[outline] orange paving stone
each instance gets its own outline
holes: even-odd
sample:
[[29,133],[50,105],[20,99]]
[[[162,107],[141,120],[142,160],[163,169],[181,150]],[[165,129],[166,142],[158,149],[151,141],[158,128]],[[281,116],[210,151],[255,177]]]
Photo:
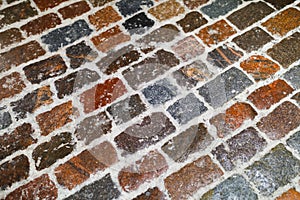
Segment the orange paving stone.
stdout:
[[98,11],[94,14],[89,16],[89,19],[90,21],[96,28],[98,30],[109,25],[110,24],[118,21],[122,19],[120,15],[115,11],[113,7],[109,6],[107,7],[102,9]]
[[276,198],[276,200],[299,200],[300,198],[300,193],[293,188],[289,190],[281,195],[280,197]]
[[151,14],[156,18],[161,21],[169,19],[178,15],[184,13],[184,9],[177,1],[173,0],[169,0],[169,1],[164,2],[155,7],[151,8],[148,12]]

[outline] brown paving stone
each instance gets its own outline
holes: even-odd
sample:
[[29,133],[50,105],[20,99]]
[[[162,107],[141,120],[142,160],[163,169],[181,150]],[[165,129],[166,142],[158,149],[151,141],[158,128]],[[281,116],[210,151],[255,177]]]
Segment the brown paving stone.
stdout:
[[300,33],[297,32],[292,35],[284,39],[277,44],[276,44],[271,48],[267,51],[268,55],[269,55],[274,59],[280,63],[284,68],[286,68],[290,65],[296,61],[300,58]]
[[257,113],[249,104],[243,103],[238,102],[227,109],[225,113],[221,113],[217,115],[210,119],[210,123],[216,127],[218,136],[221,138],[225,137],[233,131],[240,127],[246,120],[250,120],[254,119],[257,114]]
[[165,159],[161,154],[156,151],[151,151],[145,156],[140,160],[136,161],[135,163],[129,166],[124,168],[119,172],[118,177],[118,178],[120,185],[124,191],[130,191],[135,190],[141,185],[146,182],[148,182],[153,179],[160,176],[162,174],[168,169],[168,165]]
[[107,79],[104,83],[101,83],[88,90],[84,92],[80,95],[80,102],[83,104],[84,108],[84,112],[88,113],[93,111],[99,108],[111,103],[124,94],[128,91],[122,81],[118,78]]
[[166,195],[156,187],[148,189],[146,192],[142,193],[144,194],[139,195],[133,199],[131,200],[166,200]]
[[96,28],[98,30],[109,25],[110,24],[118,21],[122,19],[122,17],[115,11],[113,7],[109,6],[107,7],[102,9],[98,11],[92,15],[89,16],[89,19],[90,21]]
[[300,107],[300,92],[296,94],[291,98],[295,100],[296,100]]
[[280,0],[282,1],[274,0],[264,0],[267,2],[271,3],[276,9],[280,9],[296,1],[294,0]]
[[42,143],[33,150],[32,157],[35,162],[36,169],[40,171],[41,170],[47,168],[53,164],[58,160],[63,158],[68,155],[73,151],[75,145],[73,140],[72,138],[72,134],[67,132],[64,132],[52,137],[51,137],[50,141]]
[[258,128],[267,135],[270,139],[274,140],[282,138],[292,130],[296,128],[300,125],[300,108],[299,108],[295,105],[289,102],[284,102],[276,108],[268,115],[267,116],[262,118],[257,124]]
[[292,87],[288,85],[285,81],[279,79],[271,83],[256,90],[248,96],[248,99],[259,109],[268,109],[274,104],[278,102],[285,97],[294,91]]
[[12,44],[22,41],[24,39],[19,29],[15,28],[10,28],[12,29],[9,29],[0,33],[0,49],[4,48]]
[[92,4],[94,7],[100,6],[98,7],[100,7],[114,0],[89,0]]
[[70,118],[73,113],[72,101],[70,101],[59,105],[55,107],[51,110],[40,114],[36,117],[36,119],[40,127],[42,136],[43,135],[47,135],[53,131],[59,128],[72,121]]
[[46,52],[40,45],[39,43],[35,41],[31,41],[31,42],[25,44],[11,49],[7,52],[0,54],[0,61],[1,65],[0,68],[0,72],[2,72],[10,69],[21,64],[37,58],[45,54]]
[[169,193],[172,199],[176,200],[187,199],[193,195],[196,191],[205,186],[213,182],[217,179],[221,177],[223,174],[222,170],[213,162],[209,156],[205,156],[200,158],[193,162],[186,165],[178,171],[174,173],[169,176],[164,180],[165,186]]
[[95,173],[100,170],[103,170],[115,163],[118,159],[117,158],[117,154],[113,146],[108,142],[104,142],[89,150],[85,150],[78,155],[69,160],[65,163],[58,166],[55,170],[55,175],[59,184],[66,187],[70,190],[87,180],[90,176],[90,175]]
[[199,33],[196,34],[203,42],[209,46],[216,44],[225,40],[232,35],[236,33],[236,30],[229,25],[225,20],[221,20],[211,25],[206,27],[200,30]]
[[259,81],[267,79],[271,77],[280,69],[279,65],[278,65],[272,61],[267,58],[263,56],[257,55],[255,55],[248,58],[248,59],[242,62],[241,61],[240,67],[248,73],[257,81]]
[[202,26],[208,22],[199,12],[195,11],[194,11],[185,15],[185,17],[177,22],[182,28],[185,33],[190,32]]
[[233,13],[228,17],[229,21],[242,30],[253,24],[258,21],[262,19],[273,12],[274,10],[266,4],[262,2],[255,2],[257,3],[252,3],[241,9]]
[[63,19],[68,19],[68,18],[72,19],[85,13],[89,11],[90,9],[89,5],[84,1],[80,1],[80,2],[75,3],[68,6],[62,8],[57,11],[62,15]]
[[1,160],[15,152],[19,150],[22,150],[35,143],[36,143],[37,140],[33,138],[31,134],[34,132],[33,127],[32,129],[31,124],[27,123],[24,123],[16,128],[12,133],[5,133],[4,135],[0,136],[0,160]]
[[25,85],[22,79],[21,78],[19,73],[15,72],[13,72],[13,73],[0,79],[0,101],[5,98],[11,97],[15,95],[20,93],[25,87]]
[[157,6],[154,7],[148,10],[150,11],[147,11],[160,21],[166,20],[176,16],[180,14],[184,13],[184,9],[179,3],[174,0],[169,0],[167,1],[162,3]]
[[291,189],[290,189],[286,192],[285,192],[280,196],[275,199],[277,200],[299,200],[300,198],[300,193],[293,188]]
[[44,0],[34,0],[35,3],[41,11],[44,11],[48,9],[53,8],[55,7],[63,2],[68,1],[66,0],[50,0],[52,1]]
[[300,11],[294,8],[290,8],[288,9],[283,11],[278,14],[274,17],[263,23],[262,25],[266,27],[268,31],[272,33],[272,34],[276,34],[282,36],[283,36],[289,32],[290,31],[300,26]]
[[0,165],[0,188],[1,190],[5,190],[6,188],[11,186],[12,184],[25,179],[28,178],[29,174],[29,162],[28,158],[24,155],[23,154],[21,155],[16,157]]
[[208,2],[210,0],[185,0],[183,1],[186,6],[190,9],[194,9]]
[[39,199],[50,200],[54,200],[58,198],[58,191],[53,181],[49,179],[49,175],[45,174],[41,176],[18,188],[9,194],[8,195],[5,199],[6,200],[26,199],[29,200]]

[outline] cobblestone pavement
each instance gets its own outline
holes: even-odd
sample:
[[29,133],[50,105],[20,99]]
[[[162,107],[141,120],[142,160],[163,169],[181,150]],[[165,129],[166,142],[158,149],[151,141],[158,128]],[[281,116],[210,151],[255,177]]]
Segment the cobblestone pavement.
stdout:
[[196,199],[201,200],[271,200],[300,200],[300,0],[68,0],[0,0],[0,200],[33,199],[105,200],[109,199],[138,200]]

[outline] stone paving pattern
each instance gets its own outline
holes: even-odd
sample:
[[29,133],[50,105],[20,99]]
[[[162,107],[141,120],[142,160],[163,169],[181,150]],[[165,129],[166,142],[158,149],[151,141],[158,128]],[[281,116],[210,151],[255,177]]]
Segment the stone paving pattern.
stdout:
[[0,0],[0,200],[30,199],[107,200],[114,199],[127,200],[179,200],[190,199],[213,200],[300,200],[300,0],[69,0]]

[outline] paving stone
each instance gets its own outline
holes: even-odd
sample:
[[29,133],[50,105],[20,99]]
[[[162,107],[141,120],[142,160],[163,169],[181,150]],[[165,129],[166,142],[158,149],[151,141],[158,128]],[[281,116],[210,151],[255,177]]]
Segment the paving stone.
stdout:
[[5,200],[26,199],[31,199],[29,200],[38,199],[42,199],[53,200],[57,199],[58,195],[58,191],[53,181],[49,179],[49,175],[45,174],[41,176],[18,188],[6,196]]
[[216,48],[208,53],[207,59],[211,64],[220,68],[223,69],[236,62],[243,56],[243,53],[240,51],[235,49],[235,48],[227,46],[228,45],[223,45],[221,46]]
[[27,114],[28,113],[32,113],[39,108],[45,105],[50,105],[53,101],[52,96],[53,94],[50,89],[50,86],[44,86],[42,87],[37,89],[30,93],[26,94],[23,98],[18,100],[11,103],[12,110],[15,112],[16,116],[15,116],[17,120],[21,119],[26,118]]
[[27,178],[28,178],[29,174],[29,162],[28,158],[24,155],[23,154],[21,155],[16,157],[0,165],[0,187],[1,191],[2,191],[9,187],[14,183],[18,182]]
[[204,194],[201,198],[201,200],[205,200],[224,199],[239,199],[256,200],[258,199],[257,195],[253,190],[250,185],[245,179],[245,178],[240,175],[235,174],[218,185],[213,189]]
[[282,40],[277,44],[276,44],[271,48],[267,51],[267,54],[271,56],[274,60],[278,61],[284,68],[286,68],[293,63],[298,60],[299,60],[300,56],[299,52],[300,46],[300,33],[297,32],[292,35]]
[[68,18],[72,19],[85,13],[89,11],[90,9],[89,5],[84,1],[80,1],[80,2],[75,3],[68,6],[62,8],[57,11],[62,15],[63,19],[68,19]]
[[201,8],[201,11],[207,15],[211,18],[217,18],[220,16],[225,15],[236,8],[241,4],[242,4],[242,0],[216,0],[214,1],[208,5],[205,6]]
[[261,48],[266,44],[272,40],[274,39],[270,36],[270,35],[260,28],[255,27],[255,28],[252,29],[246,32],[241,35],[234,38],[233,41],[234,42],[245,51],[249,52],[257,50]]
[[202,95],[207,102],[213,107],[216,108],[221,106],[225,103],[233,98],[242,92],[249,86],[253,84],[253,83],[243,72],[236,68],[232,68],[219,75],[213,80],[207,83],[198,89],[200,95]]
[[250,127],[226,141],[226,148],[224,144],[222,144],[217,147],[212,152],[213,154],[221,164],[226,171],[230,171],[239,166],[247,162],[254,156],[259,152],[263,150],[266,145],[267,144],[265,140],[259,136],[257,131],[254,128]]
[[19,150],[21,150],[25,149],[29,146],[37,142],[37,140],[33,138],[31,134],[34,132],[33,127],[32,129],[31,124],[27,123],[24,123],[16,128],[13,132],[9,133],[6,133],[1,136],[0,137],[0,160],[1,160]]
[[276,63],[265,57],[260,55],[254,55],[245,60],[246,61],[241,62],[240,67],[249,74],[257,81],[265,80],[273,76],[280,68]]
[[112,181],[110,174],[106,174],[104,177],[88,185],[84,186],[84,187],[74,194],[65,199],[66,200],[88,200],[105,199],[109,200],[116,199],[120,196],[120,192],[117,188],[116,184]]
[[221,113],[211,118],[209,122],[214,126],[216,127],[218,136],[221,138],[225,137],[230,134],[235,130],[239,128],[246,120],[253,120],[257,114],[257,112],[248,104],[240,102],[238,102],[233,105],[224,112],[226,113]]
[[209,156],[205,156],[198,159],[193,162],[186,165],[178,171],[170,175],[164,180],[165,186],[169,193],[172,199],[187,199],[193,195],[196,191],[205,186],[213,182],[217,179],[221,177],[223,174],[222,170],[214,163]]
[[103,52],[107,52],[112,49],[116,46],[124,42],[126,42],[130,40],[130,36],[125,34],[120,30],[119,26],[116,26],[96,36],[91,39],[95,46],[98,50]]
[[143,118],[141,123],[135,124],[129,127],[115,138],[114,140],[120,149],[124,150],[123,154],[131,154],[136,152],[158,142],[175,131],[176,129],[168,118],[164,114],[159,112],[155,112],[150,115]]
[[6,8],[2,10],[0,10],[1,19],[0,20],[0,28],[5,27],[3,26],[9,25],[14,23],[34,16],[38,14],[36,10],[32,7],[31,6],[29,1],[25,1],[20,3]]
[[61,24],[61,21],[58,15],[54,13],[50,13],[50,14],[45,15],[33,20],[22,26],[21,27],[21,28],[26,34],[28,36],[39,34],[40,34],[47,30],[55,27],[60,24]]
[[274,17],[263,23],[262,25],[267,28],[267,30],[273,34],[283,36],[287,34],[290,31],[300,26],[300,11],[294,8],[290,8],[288,9],[283,11],[278,14]]
[[277,80],[267,85],[263,86],[256,90],[248,96],[248,100],[249,100],[259,109],[268,109],[274,104],[278,102],[282,99],[287,96],[294,91],[286,82],[280,79]]
[[143,83],[146,83],[154,79],[160,75],[161,75],[171,68],[179,64],[179,60],[171,53],[167,51],[163,50],[159,50],[151,57],[146,58],[146,59],[139,63],[134,65],[122,73],[125,78],[130,86],[134,89],[138,89]]
[[123,95],[128,91],[122,81],[118,78],[113,78],[107,80],[103,83],[98,84],[92,88],[84,92],[80,95],[80,102],[83,104],[84,108],[84,112],[87,113],[91,112],[99,108],[111,103]]
[[283,144],[280,144],[275,147],[267,154],[261,159],[250,166],[245,171],[251,182],[253,182],[255,186],[263,195],[267,196],[271,195],[274,191],[283,186],[289,183],[295,177],[299,174],[300,165],[300,161],[295,158],[284,146]]
[[199,116],[205,112],[207,111],[207,109],[201,101],[192,93],[190,93],[185,97],[176,101],[173,105],[169,106],[167,110],[171,115],[174,119],[176,119],[179,124],[185,124],[194,118]]
[[131,35],[134,34],[143,34],[147,30],[153,26],[155,22],[151,19],[147,17],[145,13],[140,13],[128,19],[123,23],[122,24],[127,30]]
[[35,118],[38,123],[41,130],[41,134],[45,136],[46,135],[72,121],[72,119],[70,118],[73,113],[72,101],[71,101],[64,103],[57,106],[48,111],[40,114]]
[[225,40],[232,35],[236,33],[236,30],[232,27],[224,20],[220,20],[213,24],[206,27],[202,29],[196,34],[203,42],[209,46],[211,46],[219,43]]
[[15,28],[12,28],[5,31],[1,32],[0,33],[0,49],[2,49],[11,45],[12,44],[17,43],[23,40],[25,38],[22,35],[22,34],[19,29]]
[[182,5],[174,0],[169,0],[167,1],[162,3],[148,10],[150,11],[147,11],[160,21],[163,21],[172,18],[181,14],[184,13],[184,8],[181,6]]
[[60,55],[55,55],[51,57],[41,61],[34,63],[23,68],[23,69],[28,80],[33,84],[38,84],[45,80],[58,76],[66,72],[67,68],[67,67],[64,61],[61,57]]
[[112,23],[114,23],[122,19],[122,18],[116,11],[112,6],[108,6],[98,11],[92,15],[89,15],[89,21],[95,26],[97,30],[99,30],[105,27],[106,27]]
[[117,162],[117,154],[113,146],[108,142],[104,142],[89,150],[85,150],[78,155],[72,158],[65,163],[58,166],[55,170],[55,175],[59,184],[66,187],[70,190],[87,180],[91,175],[96,173],[97,171],[101,170],[101,171],[107,168],[116,162]]
[[294,149],[298,151],[299,153],[300,151],[300,131],[299,131],[295,133],[287,140],[288,147],[289,146]]
[[100,7],[103,6],[108,3],[114,1],[112,0],[89,0],[94,7],[98,7],[96,6]]
[[146,111],[146,105],[143,103],[138,94],[136,94],[116,103],[109,107],[108,107],[107,111],[112,115],[115,123],[117,124],[121,124],[129,121],[139,115],[145,111]]
[[267,116],[262,118],[257,124],[258,128],[267,135],[270,139],[275,140],[282,138],[292,130],[296,128],[300,125],[300,108],[299,108],[295,105],[289,102],[284,102],[276,108],[268,115]]
[[262,2],[254,2],[238,10],[233,13],[228,17],[229,21],[239,28],[240,30],[244,30],[246,28],[259,21],[265,17],[275,11],[274,10],[266,4]]
[[183,1],[186,6],[190,9],[192,10],[193,9],[197,8],[202,5],[208,2],[210,0],[185,0]]
[[110,51],[107,56],[103,58],[98,62],[97,61],[97,65],[102,72],[108,75],[112,74],[116,72],[120,69],[129,65],[133,62],[137,61],[141,56],[140,52],[139,52],[135,49],[133,45],[129,45],[115,51]]
[[12,124],[12,121],[10,113],[6,111],[2,111],[7,107],[0,107],[0,130],[4,129],[8,127]]
[[185,15],[185,17],[177,22],[182,28],[185,33],[193,31],[198,28],[202,26],[208,22],[199,12],[195,11],[194,11]]
[[145,6],[148,7],[149,7],[153,6],[153,2],[150,0],[122,0],[118,2],[117,1],[116,5],[121,13],[122,15],[126,17],[126,16],[134,14],[143,9],[141,8]]
[[75,92],[79,89],[83,88],[84,86],[96,81],[97,81],[101,78],[100,77],[97,73],[97,72],[87,69],[83,69],[83,70],[78,71],[70,74],[64,77],[59,79],[54,82],[56,89],[58,93],[57,94],[58,98],[60,99],[64,98],[64,96],[70,95],[74,92]]
[[46,52],[40,45],[39,43],[35,41],[31,41],[31,42],[25,44],[11,49],[8,51],[4,53],[0,54],[0,62],[2,65],[0,68],[0,72],[6,71],[17,66],[21,64],[37,58],[45,54]]
[[296,101],[299,105],[300,107],[300,92],[296,94],[291,98],[295,100],[296,100]]
[[175,161],[178,162],[182,162],[186,160],[189,156],[190,155],[196,152],[202,151],[206,149],[211,143],[214,139],[208,132],[206,127],[203,123],[199,123],[199,124],[191,126],[186,130],[181,133],[170,140],[162,146],[162,150],[170,157]]
[[275,199],[278,200],[295,200],[300,199],[300,193],[298,192],[293,188],[291,189],[290,189],[286,192],[285,192],[280,196],[277,198]]
[[175,53],[177,55],[184,61],[187,61],[194,58],[199,56],[204,53],[205,49],[204,46],[201,45],[194,36],[189,36],[179,41],[172,46],[172,49]]
[[162,79],[147,87],[142,90],[142,92],[149,103],[153,105],[162,104],[174,98],[178,93],[178,89],[173,85],[166,79]]
[[161,154],[156,151],[150,151],[148,154],[141,159],[137,161],[133,164],[129,166],[124,168],[120,171],[118,175],[118,179],[123,190],[128,192],[129,191],[135,190],[141,185],[146,182],[148,182],[153,179],[160,176],[162,174],[168,169],[168,165],[165,159]]
[[48,9],[53,8],[62,3],[68,0],[54,0],[50,1],[40,0],[33,0],[38,7],[41,11],[44,11]]
[[81,38],[89,35],[92,31],[84,20],[78,20],[72,24],[52,31],[41,37],[43,43],[45,43],[48,47],[48,48],[51,52],[56,51],[62,47],[72,43]]
[[65,132],[64,132],[52,137],[51,137],[50,141],[42,143],[33,150],[32,157],[35,162],[36,169],[40,171],[41,170],[49,167],[53,164],[58,160],[63,158],[68,155],[73,151],[75,144],[72,138],[72,137],[71,133]]
[[11,97],[22,92],[22,91],[25,87],[25,85],[22,79],[21,78],[19,73],[15,72],[13,72],[13,73],[4,77],[0,79],[0,101],[3,99],[10,97]]
[[133,199],[131,200],[166,200],[166,195],[156,187],[148,189],[145,193],[144,191],[144,193],[139,195]]
[[280,1],[274,0],[263,0],[270,3],[277,9],[280,9],[296,1],[294,0],[284,0]]
[[290,82],[293,87],[297,89],[299,89],[300,87],[300,65],[292,67],[289,71],[284,74],[284,78],[289,82]]

